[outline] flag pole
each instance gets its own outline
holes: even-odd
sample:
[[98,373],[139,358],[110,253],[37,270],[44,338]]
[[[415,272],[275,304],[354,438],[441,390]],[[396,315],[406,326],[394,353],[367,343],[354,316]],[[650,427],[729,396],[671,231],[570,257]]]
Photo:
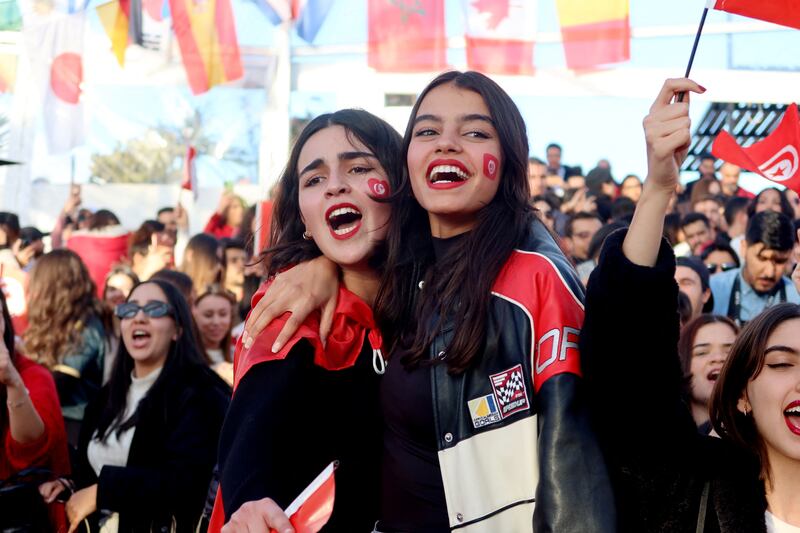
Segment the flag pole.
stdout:
[[[688,78],[689,77],[700,39],[705,22],[709,9],[707,4],[703,11],[702,15],[694,41],[685,73],[684,77]],[[677,102],[682,102],[686,92],[680,92],[677,97]]]

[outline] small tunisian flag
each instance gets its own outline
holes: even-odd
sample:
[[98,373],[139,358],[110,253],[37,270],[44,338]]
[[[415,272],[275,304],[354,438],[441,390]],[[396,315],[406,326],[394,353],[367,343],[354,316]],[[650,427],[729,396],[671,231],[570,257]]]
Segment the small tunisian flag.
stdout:
[[708,0],[707,7],[752,18],[800,29],[800,3],[796,0]]
[[192,93],[196,95],[207,91],[214,86],[241,78],[243,71],[232,9],[230,0],[209,0],[201,2],[190,0],[168,0],[173,20],[173,26],[179,45],[184,66]]
[[466,44],[467,62],[469,69],[476,70],[487,73],[517,75],[522,74],[533,74],[533,35],[536,28],[536,14],[537,4],[535,0],[526,1],[520,0],[462,0],[467,22],[466,35]]
[[447,67],[444,0],[368,0],[368,65],[378,71],[389,72],[429,72],[442,70]]
[[798,155],[800,151],[800,122],[797,105],[792,103],[787,109],[778,127],[766,138],[746,148],[740,147],[729,133],[721,131],[713,143],[712,150],[713,155],[723,160],[759,174],[764,177],[781,184],[800,193],[800,159]]
[[195,164],[196,154],[197,156],[196,150],[192,145],[188,146],[184,162],[183,177],[181,185],[181,189],[184,190],[191,191],[194,200],[196,200],[198,195],[198,189]]
[[556,0],[567,66],[571,69],[589,69],[604,64],[622,62],[630,59],[629,0],[597,0],[593,1],[577,0]]

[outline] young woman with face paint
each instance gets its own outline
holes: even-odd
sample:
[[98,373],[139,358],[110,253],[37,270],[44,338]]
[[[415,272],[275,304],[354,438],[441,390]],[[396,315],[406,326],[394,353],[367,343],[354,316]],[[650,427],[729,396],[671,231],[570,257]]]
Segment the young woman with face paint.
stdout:
[[[615,521],[608,477],[582,404],[578,339],[583,318],[581,284],[561,251],[528,205],[527,165],[528,149],[524,120],[510,97],[489,78],[474,72],[441,74],[423,90],[413,109],[403,143],[408,173],[392,197],[394,212],[387,239],[388,261],[375,309],[391,359],[379,392],[384,422],[380,519],[374,531],[448,531],[456,527],[466,532],[513,531],[613,531]],[[285,308],[279,300],[257,307],[247,330],[259,331],[263,320]],[[297,321],[307,309],[328,300],[311,289],[312,296],[291,309]],[[309,264],[281,276],[325,277],[319,265]],[[307,290],[289,283],[294,296]]]
[[[670,246],[662,237],[663,220],[691,139],[688,98],[678,102],[677,94],[702,93],[704,89],[688,79],[668,80],[644,121],[648,153],[648,175],[630,229],[610,235],[587,287],[586,317],[581,342],[589,400],[597,432],[615,485],[620,532],[671,532],[760,533],[797,532],[800,528],[800,305],[784,304],[773,306],[745,326],[731,346],[710,398],[710,420],[721,439],[699,435],[683,393],[685,383],[678,352],[678,317],[676,311],[675,257]],[[626,335],[620,339],[619,321],[626,323]]]
[[[233,401],[223,428],[219,460],[220,486],[210,530],[236,531],[283,530],[290,525],[283,511],[330,462],[337,460],[335,508],[325,530],[346,532],[369,531],[377,518],[381,431],[377,401],[379,376],[385,370],[380,335],[370,310],[377,294],[385,255],[382,245],[388,228],[391,204],[379,200],[398,187],[402,167],[400,135],[381,119],[361,110],[342,110],[313,119],[297,139],[280,182],[280,193],[273,207],[272,248],[266,252],[270,277],[294,264],[320,256],[340,268],[342,284],[333,316],[333,329],[324,348],[318,335],[320,315],[310,315],[296,335],[277,353],[270,351],[276,336],[287,320],[280,316],[255,338],[253,345],[236,351]],[[258,291],[252,301],[260,301],[269,284]]]

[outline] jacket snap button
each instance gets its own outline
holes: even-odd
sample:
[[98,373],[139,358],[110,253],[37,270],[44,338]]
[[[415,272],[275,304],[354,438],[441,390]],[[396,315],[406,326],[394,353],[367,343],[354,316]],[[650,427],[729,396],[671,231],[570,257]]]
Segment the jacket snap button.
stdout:
[[418,287],[421,291],[423,289],[425,284],[424,280],[418,283]]
[[437,355],[438,359],[442,360],[445,359],[446,353],[443,349],[442,351],[439,351]]
[[444,437],[445,442],[450,443],[453,441],[453,437],[452,433],[449,432],[445,434]]
[[456,517],[459,522],[462,522],[464,518],[462,513],[457,513]]

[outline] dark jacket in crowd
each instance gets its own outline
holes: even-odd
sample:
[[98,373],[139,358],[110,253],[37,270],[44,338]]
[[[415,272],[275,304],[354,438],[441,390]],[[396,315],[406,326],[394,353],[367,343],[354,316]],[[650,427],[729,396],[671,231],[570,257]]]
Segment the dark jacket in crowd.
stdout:
[[[621,245],[628,230],[621,230],[608,237],[597,267],[590,277],[586,302],[586,317],[580,343],[593,420],[614,483],[620,532],[696,532],[698,521],[704,522],[700,531],[719,533],[765,532],[765,490],[755,458],[728,441],[698,434],[689,409],[682,399],[683,378],[677,351],[679,320],[676,307],[678,287],[674,281],[675,257],[666,241],[662,242],[656,266],[651,268],[634,265],[623,254]],[[700,513],[703,491],[707,489],[707,505],[704,513]]]
[[139,405],[138,417],[126,467],[104,466],[98,478],[88,461],[87,450],[90,440],[96,431],[101,413],[108,399],[109,387],[105,386],[96,400],[87,407],[79,442],[76,482],[79,489],[98,482],[97,509],[119,512],[119,533],[131,532],[170,531],[173,525],[181,532],[193,532],[200,517],[216,458],[218,438],[229,400],[229,390],[222,380],[206,367],[198,365],[188,367],[178,379],[159,390],[152,389]]

